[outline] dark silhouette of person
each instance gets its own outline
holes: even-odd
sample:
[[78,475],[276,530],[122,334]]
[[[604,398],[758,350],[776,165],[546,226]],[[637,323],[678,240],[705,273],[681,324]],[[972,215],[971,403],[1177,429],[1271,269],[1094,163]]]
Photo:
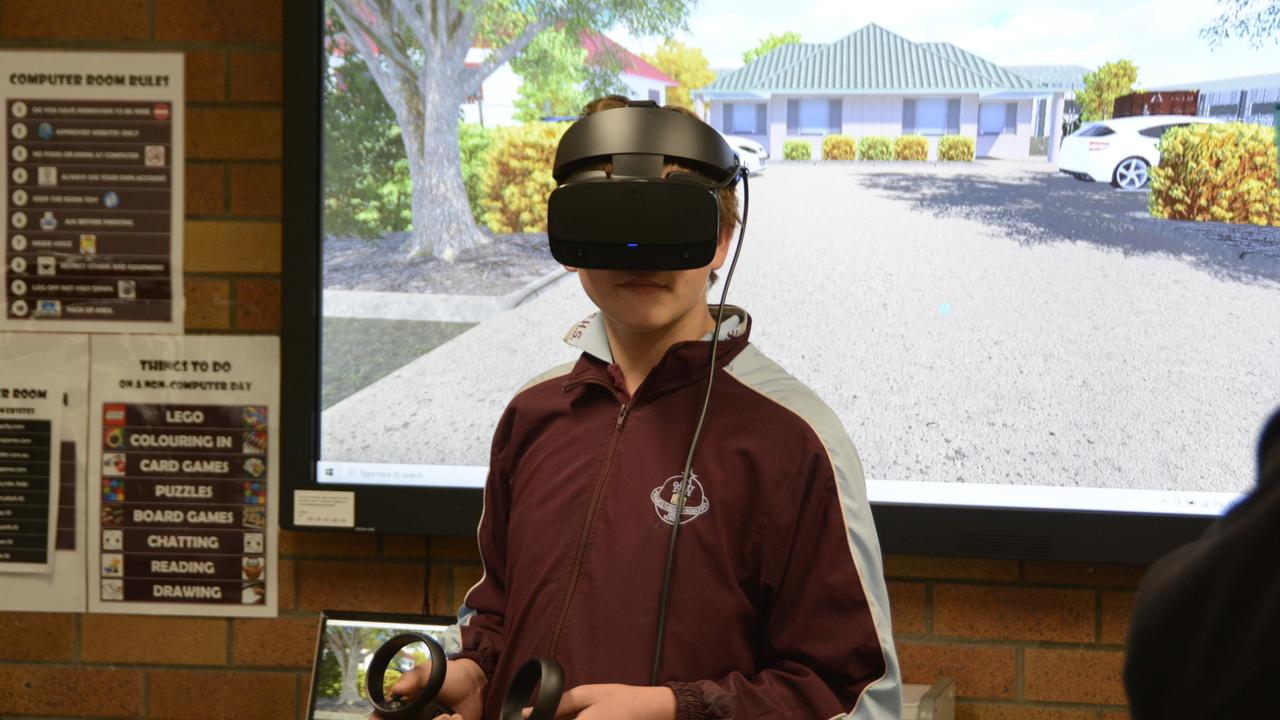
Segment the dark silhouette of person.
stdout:
[[1280,588],[1280,412],[1276,412],[1264,427],[1258,446],[1258,481],[1255,489],[1209,528],[1203,537],[1174,551],[1154,563],[1138,587],[1131,623],[1124,677],[1133,720],[1280,717]]

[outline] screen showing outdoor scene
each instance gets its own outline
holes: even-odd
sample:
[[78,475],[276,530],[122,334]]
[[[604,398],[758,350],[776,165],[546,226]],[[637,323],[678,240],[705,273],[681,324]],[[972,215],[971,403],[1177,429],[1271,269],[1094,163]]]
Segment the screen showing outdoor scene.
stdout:
[[[449,11],[401,14],[406,3],[328,0],[325,45],[322,432],[319,482],[482,488],[494,429],[511,396],[532,378],[581,354],[563,341],[566,331],[595,310],[576,276],[551,259],[544,230],[555,143],[590,98],[610,93],[689,108],[725,136],[749,170],[749,222],[728,301],[750,312],[750,341],[815,391],[837,413],[859,451],[872,502],[1217,515],[1254,484],[1257,434],[1280,400],[1280,215],[1275,134],[1280,73],[1277,20],[1262,3],[972,0],[886,4],[736,0],[446,3]],[[679,474],[687,447],[671,448],[671,473]]]
[[[404,633],[426,635],[446,645],[446,626],[439,625],[344,619],[325,617],[320,644],[320,653],[313,671],[311,691],[311,719],[316,720],[369,720],[371,707],[366,688],[366,676],[375,653],[387,640]],[[383,675],[384,698],[391,695],[390,689],[399,679],[401,674],[420,663],[429,661],[429,651],[422,642],[416,642],[407,646],[391,659]]]

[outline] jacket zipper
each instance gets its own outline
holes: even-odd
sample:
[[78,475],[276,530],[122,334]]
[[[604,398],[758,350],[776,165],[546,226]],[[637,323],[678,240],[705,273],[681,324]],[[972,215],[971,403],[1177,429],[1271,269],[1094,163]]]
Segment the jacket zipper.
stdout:
[[603,469],[595,485],[586,520],[583,529],[578,550],[574,562],[569,585],[561,613],[553,634],[550,652],[550,657],[555,658],[557,654],[559,641],[574,595],[590,533],[607,478],[611,469],[625,419],[630,406],[628,403],[621,403],[608,453]]

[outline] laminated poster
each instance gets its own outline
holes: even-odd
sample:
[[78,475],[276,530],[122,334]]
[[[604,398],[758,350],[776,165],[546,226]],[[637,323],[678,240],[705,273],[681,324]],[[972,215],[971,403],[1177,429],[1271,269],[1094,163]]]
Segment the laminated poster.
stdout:
[[181,258],[184,209],[183,56],[178,53],[0,51],[0,104],[4,136],[0,143],[0,218],[4,226],[0,257],[0,330],[181,333],[184,317]]
[[88,565],[89,610],[95,612],[232,616],[275,616],[277,611],[277,542],[279,423],[279,345],[276,337],[95,335],[91,341],[89,554]]
[[83,612],[86,608],[85,569],[85,470],[87,421],[88,337],[84,335],[0,333],[0,582],[0,611],[25,611]]

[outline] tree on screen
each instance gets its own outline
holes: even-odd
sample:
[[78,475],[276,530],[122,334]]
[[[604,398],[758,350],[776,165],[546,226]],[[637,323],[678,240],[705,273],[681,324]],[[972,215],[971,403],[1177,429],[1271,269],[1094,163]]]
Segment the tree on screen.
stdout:
[[796,44],[801,42],[801,37],[798,32],[789,31],[779,34],[771,34],[759,42],[757,46],[743,53],[743,63],[747,64],[767,54],[778,47],[788,44]]
[[[409,256],[414,258],[432,255],[451,261],[460,252],[488,241],[476,224],[464,188],[459,157],[458,132],[459,109],[466,98],[480,94],[482,80],[526,50],[534,39],[550,28],[576,36],[583,31],[602,32],[619,25],[638,36],[665,34],[683,26],[693,0],[333,0],[332,6],[345,29],[346,38],[357,51],[397,119],[410,169],[412,226]],[[470,67],[465,63],[468,50],[474,46],[490,50],[484,60]]]
[[359,669],[364,656],[373,638],[374,629],[360,627],[331,625],[326,628],[325,637],[326,647],[336,660],[340,671],[340,683],[339,702],[345,705],[363,704],[364,700],[359,691]]
[[1109,119],[1113,116],[1114,103],[1117,98],[1132,92],[1137,79],[1137,68],[1128,60],[1117,60],[1103,65],[1094,71],[1084,75],[1084,90],[1075,97],[1081,111],[1081,119],[1085,122],[1090,122]]
[[1280,0],[1217,0],[1222,11],[1212,24],[1201,31],[1201,35],[1209,40],[1211,45],[1215,47],[1219,45],[1225,40],[1236,38],[1248,40],[1254,47],[1260,48],[1268,42],[1280,42]]
[[666,95],[667,104],[693,109],[690,92],[708,84],[715,79],[715,74],[710,68],[709,62],[702,50],[692,47],[672,38],[668,38],[654,52],[643,56],[645,60],[679,83],[678,87],[668,88]]
[[327,235],[372,238],[407,229],[411,224],[410,187],[407,161],[395,116],[371,78],[364,63],[353,55],[349,43],[333,35],[342,33],[335,22],[327,24],[326,48],[329,55],[342,61],[331,63],[324,77],[326,101],[324,107],[324,228]]
[[517,94],[515,117],[523,122],[537,121],[547,117],[576,116],[591,98],[614,93],[626,94],[630,91],[621,81],[622,60],[611,46],[602,47],[590,58],[579,37],[564,27],[548,28],[534,38],[524,51],[512,59],[511,68],[522,79]]

